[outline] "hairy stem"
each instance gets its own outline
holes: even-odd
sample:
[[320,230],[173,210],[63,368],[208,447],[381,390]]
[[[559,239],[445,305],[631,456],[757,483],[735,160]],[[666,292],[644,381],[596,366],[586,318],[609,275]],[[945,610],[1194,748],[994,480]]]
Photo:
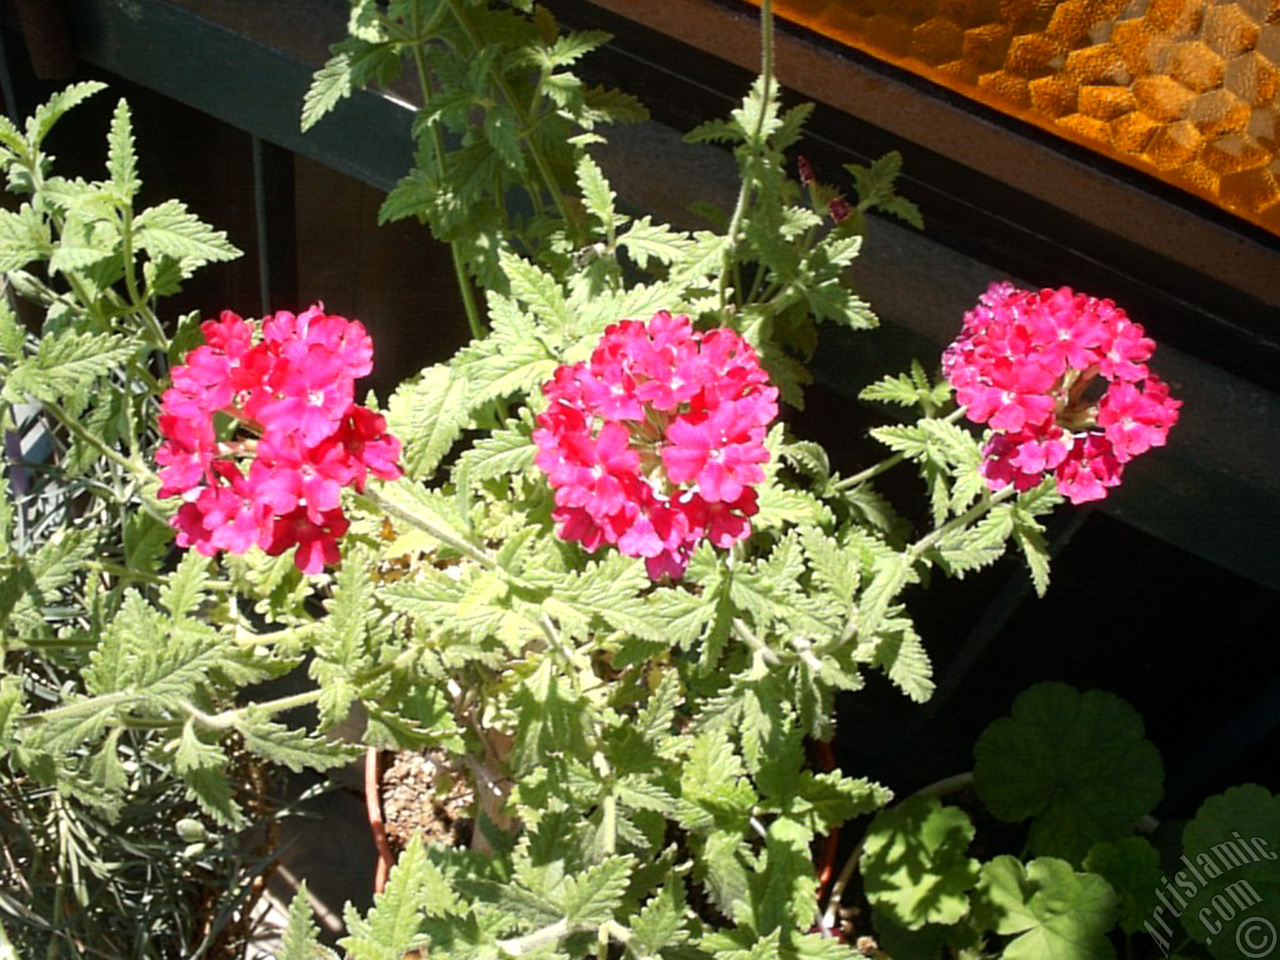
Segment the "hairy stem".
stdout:
[[[749,144],[757,153],[761,152],[764,145],[760,143],[767,107],[772,97],[774,84],[773,67],[773,32],[771,0],[761,0],[761,104],[757,115],[755,128],[751,133]],[[729,277],[736,259],[739,236],[752,193],[750,177],[744,176],[727,232],[727,240],[719,290],[720,310],[726,309]]]
[[[472,336],[476,339],[484,337],[487,330],[478,308],[473,287],[464,265],[459,244],[456,240],[449,242],[456,278]],[[415,38],[412,44],[412,53],[424,104],[429,103],[433,97],[434,92],[421,45],[426,41],[434,27],[435,21],[445,8],[441,5],[432,21],[422,28],[415,22]],[[429,123],[434,156],[437,162],[437,172],[442,182],[445,176],[444,160],[445,146],[438,123]]]

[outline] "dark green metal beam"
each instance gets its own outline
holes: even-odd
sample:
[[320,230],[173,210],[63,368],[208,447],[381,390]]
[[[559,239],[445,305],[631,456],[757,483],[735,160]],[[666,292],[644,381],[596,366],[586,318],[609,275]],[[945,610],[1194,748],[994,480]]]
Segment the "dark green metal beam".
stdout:
[[[75,53],[84,61],[138,83],[272,143],[382,189],[389,189],[412,164],[411,106],[386,96],[359,91],[304,136],[299,127],[303,98],[317,64],[322,61],[328,44],[344,37],[347,3],[318,0],[267,4],[275,20],[289,25],[293,33],[285,43],[263,37],[262,4],[177,4],[155,0],[67,0],[67,11]],[[216,21],[206,9],[224,17]]]

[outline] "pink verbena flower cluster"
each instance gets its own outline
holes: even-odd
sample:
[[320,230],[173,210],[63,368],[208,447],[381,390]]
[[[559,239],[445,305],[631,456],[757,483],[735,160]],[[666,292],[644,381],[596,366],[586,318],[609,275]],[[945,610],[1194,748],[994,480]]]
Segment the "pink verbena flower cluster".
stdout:
[[163,395],[158,425],[164,440],[157,453],[162,497],[181,497],[183,502],[171,522],[178,532],[177,542],[210,556],[224,550],[240,555],[256,545],[275,557],[296,546],[295,563],[303,572],[314,573],[339,560],[338,541],[350,525],[340,506],[340,491],[349,485],[362,492],[369,474],[385,479],[399,478],[400,441],[386,432],[384,417],[354,402],[354,381],[372,369],[372,343],[362,324],[326,313],[320,303],[300,314],[280,312],[263,320],[260,340],[255,340],[254,325],[229,311],[202,325],[205,344],[194,349],[172,372],[172,386]]
[[963,332],[944,353],[943,369],[969,419],[995,431],[984,447],[983,474],[992,490],[1014,485],[1018,491],[1030,490],[1052,472],[1059,490],[1075,504],[1099,499],[1120,482],[1125,464],[1150,448],[1164,446],[1169,429],[1176,423],[1181,402],[1170,397],[1168,387],[1145,365],[1156,345],[1115,303],[1075,293],[1070,289],[1022,291],[1007,283],[995,283],[980,298],[978,305],[965,315]]
[[681,577],[694,549],[703,538],[724,549],[747,537],[758,507],[755,486],[764,480],[766,430],[778,414],[778,390],[770,385],[753,348],[732,331],[720,329],[704,333],[695,331],[689,319],[662,310],[646,323],[630,320],[608,327],[589,362],[561,366],[542,388],[550,407],[539,416],[533,438],[539,449],[536,460],[555,490],[554,518],[559,536],[594,552],[603,544],[614,544],[624,555],[644,557],[650,578]]

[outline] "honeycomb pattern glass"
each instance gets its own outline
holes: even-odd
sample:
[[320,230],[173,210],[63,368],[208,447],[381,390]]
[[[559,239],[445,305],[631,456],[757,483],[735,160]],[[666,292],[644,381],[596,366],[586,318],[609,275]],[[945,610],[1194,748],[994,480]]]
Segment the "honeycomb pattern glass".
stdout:
[[1280,0],[802,0],[775,0],[775,11],[783,17],[1142,170],[1280,236]]

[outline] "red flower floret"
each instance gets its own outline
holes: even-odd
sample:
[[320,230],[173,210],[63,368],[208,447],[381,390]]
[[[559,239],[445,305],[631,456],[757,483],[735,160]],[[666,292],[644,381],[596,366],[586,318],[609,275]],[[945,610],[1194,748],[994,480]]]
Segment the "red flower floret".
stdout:
[[1125,463],[1152,447],[1162,446],[1177,419],[1181,402],[1170,397],[1168,388],[1146,365],[1156,345],[1115,303],[1073,292],[1070,288],[1036,291],[1019,290],[1007,283],[993,284],[964,319],[964,330],[943,355],[943,369],[970,421],[989,425],[993,432],[984,447],[983,475],[994,490],[1013,485],[1019,491],[1030,490],[1052,472],[1060,492],[1076,503],[1099,499],[1120,482]]
[[750,517],[759,512],[754,487],[764,480],[765,434],[778,413],[777,396],[752,347],[731,331],[696,332],[688,318],[661,311],[646,323],[630,320],[609,327],[588,362],[561,366],[542,388],[550,407],[538,417],[533,437],[539,449],[536,460],[555,492],[554,518],[559,536],[593,552],[610,543],[626,555],[644,557],[650,578],[680,578],[697,544],[704,538],[724,549],[750,535]]
[[[338,561],[338,540],[350,525],[339,504],[343,487],[363,490],[369,474],[385,479],[399,478],[400,441],[386,432],[385,419],[353,401],[355,379],[372,370],[372,343],[362,324],[326,313],[319,303],[300,314],[281,312],[263,320],[261,339],[254,341],[254,325],[229,311],[201,326],[206,343],[194,349],[172,373],[172,387],[163,395],[158,427],[164,441],[157,452],[162,497],[178,496],[184,501],[171,523],[178,532],[178,544],[211,556],[223,550],[240,555],[256,545],[274,557],[296,547],[295,564],[307,574]],[[231,424],[231,433],[215,430],[215,415]]]

